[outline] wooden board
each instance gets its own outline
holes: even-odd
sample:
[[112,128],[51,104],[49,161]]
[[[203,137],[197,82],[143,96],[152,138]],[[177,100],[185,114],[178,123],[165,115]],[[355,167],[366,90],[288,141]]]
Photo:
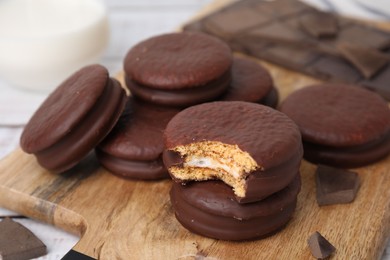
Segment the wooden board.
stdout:
[[[115,177],[99,167],[93,154],[75,169],[63,175],[54,175],[39,167],[33,156],[23,153],[19,148],[0,162],[0,206],[49,223],[81,236],[74,250],[98,259],[192,259],[205,256],[211,259],[310,259],[311,255],[307,246],[307,238],[315,231],[319,231],[338,248],[333,259],[380,259],[390,233],[390,156],[374,165],[357,169],[362,183],[356,200],[352,204],[318,207],[315,200],[314,165],[303,161],[301,168],[303,182],[296,211],[292,219],[284,230],[266,239],[249,242],[229,242],[210,239],[193,234],[184,229],[175,219],[168,196],[170,180],[156,182],[128,181]],[[269,64],[263,63],[271,72],[283,100],[289,93],[306,85],[317,82],[316,80]],[[220,4],[213,4],[212,9]]]

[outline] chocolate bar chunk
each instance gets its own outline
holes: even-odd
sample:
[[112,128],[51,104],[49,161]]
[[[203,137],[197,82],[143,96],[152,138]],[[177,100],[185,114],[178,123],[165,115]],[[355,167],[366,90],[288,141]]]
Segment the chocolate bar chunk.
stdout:
[[382,69],[381,73],[379,73],[369,80],[363,80],[360,84],[374,91],[375,91],[383,97],[388,100],[390,100],[390,84],[389,86],[390,78],[390,64],[389,64]]
[[29,230],[22,225],[16,222],[9,218],[5,218],[4,220],[0,222],[0,259],[5,260],[21,260],[35,258],[46,254],[46,246]]
[[316,190],[317,202],[319,206],[338,204],[350,203],[354,200],[358,190],[359,186],[359,179],[357,173],[331,167],[323,165],[319,165],[316,172]]
[[[196,30],[211,34],[220,38],[225,41],[235,50],[302,73],[327,81],[343,83],[354,83],[370,89],[390,100],[390,86],[387,82],[390,77],[390,70],[387,65],[390,51],[390,33],[332,13],[323,12],[297,0],[277,0],[269,1],[243,0],[236,2],[197,21],[185,26],[184,30]],[[287,53],[297,53],[292,56]]]
[[307,15],[300,18],[300,24],[304,30],[313,36],[317,38],[330,37],[335,37],[338,30],[338,26],[336,18],[332,15],[328,13],[322,12],[312,12]]
[[368,79],[375,75],[381,69],[389,62],[389,56],[378,51],[377,50],[348,43],[341,43],[338,47],[346,59],[352,63],[355,67],[359,69],[362,74]]
[[315,232],[309,237],[308,241],[308,245],[311,252],[314,257],[318,259],[324,259],[328,257],[332,254],[333,254],[336,249],[331,243],[322,236],[319,232]]

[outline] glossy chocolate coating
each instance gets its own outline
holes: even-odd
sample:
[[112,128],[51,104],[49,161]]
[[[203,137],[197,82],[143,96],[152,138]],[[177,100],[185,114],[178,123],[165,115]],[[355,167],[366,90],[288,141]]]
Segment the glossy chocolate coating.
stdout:
[[230,187],[222,182],[218,181],[195,182],[184,185],[174,183],[170,193],[171,201],[177,219],[184,227],[193,232],[201,235],[217,239],[228,240],[249,240],[264,237],[282,228],[290,219],[295,209],[297,197],[301,184],[299,174],[288,187],[277,193],[263,200],[257,202],[246,204],[239,204],[233,199],[234,195]]
[[141,85],[126,76],[125,80],[127,86],[133,95],[148,102],[165,106],[186,107],[197,104],[213,100],[218,97],[226,91],[229,87],[231,79],[230,70],[229,70],[219,78],[213,81],[207,83],[202,86],[192,87],[194,88],[172,89],[159,89],[151,88],[147,86]]
[[278,91],[274,86],[271,90],[259,103],[270,107],[275,108],[277,107],[279,100],[279,96]]
[[149,161],[140,161],[134,160],[124,159],[117,157],[112,156],[99,150],[96,150],[96,154],[100,164],[105,168],[111,173],[120,177],[127,179],[150,180],[157,180],[161,179],[170,178],[167,170],[163,163],[161,157],[155,160]]
[[124,68],[126,75],[134,81],[141,85],[156,89],[168,90],[181,89],[200,87],[218,79],[229,70],[232,64],[232,56],[230,48],[222,41],[217,38],[201,33],[190,33],[173,33],[156,36],[141,42],[132,48],[125,57],[124,64]]
[[118,175],[129,178],[144,179],[159,179],[169,177],[161,158],[164,147],[163,142],[163,132],[167,124],[172,117],[181,110],[157,106],[138,100],[133,97],[129,97],[126,106],[125,110],[114,128],[98,147],[97,152],[100,163],[111,172]]
[[298,90],[285,99],[281,105],[280,110],[296,122],[300,129],[304,141],[316,144],[334,147],[341,147],[345,148],[351,146],[364,145],[379,139],[390,131],[390,111],[386,102],[378,95],[372,92],[353,85],[333,84],[322,84],[311,86]]
[[387,104],[379,95],[364,89],[351,85],[329,84],[323,84],[304,88],[292,94],[281,104],[280,109],[296,122],[302,133],[304,144],[305,158],[314,163],[320,163],[340,167],[360,167],[378,161],[390,153],[390,111]]
[[244,101],[248,102],[261,103],[266,97],[273,89],[273,81],[268,71],[258,63],[251,59],[243,57],[235,56],[233,60],[233,64],[231,72],[232,74],[232,80],[229,87],[226,92],[217,100],[226,101]]
[[331,165],[337,167],[348,168],[352,168],[364,166],[373,163],[382,159],[387,156],[390,152],[390,133],[385,136],[373,142],[363,145],[352,146],[343,148],[326,146],[303,142],[304,148],[304,158],[309,161],[316,164],[321,164]]
[[[126,96],[124,91],[117,80],[109,78],[107,71],[98,65],[92,65],[81,70],[73,75],[51,94],[34,115],[29,122],[24,131],[21,138],[21,146],[27,152],[33,152],[41,166],[53,172],[62,172],[71,168],[84,158],[111,130],[114,126],[123,110],[125,104]],[[103,89],[96,98],[95,89],[100,90],[101,86],[96,83],[102,83],[102,76],[106,79]],[[41,139],[45,139],[46,135],[50,137],[50,142],[46,141],[42,141],[45,145],[39,144]],[[36,136],[34,130],[40,133]],[[41,121],[45,119],[49,118],[48,121]],[[63,120],[66,124],[62,125]],[[77,111],[75,114],[73,108]],[[99,80],[95,79],[95,75]]]
[[76,72],[53,91],[41,105],[31,118],[27,124],[22,135],[20,144],[23,150],[28,153],[34,153],[40,151],[49,147],[68,134],[68,132],[79,124],[95,105],[105,89],[109,78],[108,71],[103,67],[99,65],[92,65],[84,68]]
[[[259,166],[266,170],[289,161],[289,160],[301,157],[303,152],[300,132],[295,123],[285,115],[271,108],[258,104],[236,101],[221,101],[207,103],[191,107],[184,110],[179,113],[169,122],[165,131],[164,138],[165,146],[168,150],[180,145],[186,145],[192,143],[204,141],[217,141],[228,144],[237,145],[241,150],[249,153]],[[296,173],[299,169],[294,169],[292,173]]]

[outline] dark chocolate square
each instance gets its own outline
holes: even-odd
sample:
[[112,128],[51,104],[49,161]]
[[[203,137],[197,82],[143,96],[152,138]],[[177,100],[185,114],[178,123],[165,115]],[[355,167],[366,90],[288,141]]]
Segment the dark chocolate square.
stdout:
[[335,82],[348,82],[353,83],[358,81],[362,78],[359,72],[351,65],[343,59],[335,57],[329,56],[324,55],[313,63],[308,69],[307,67],[307,72],[313,75],[323,79],[328,80]]
[[333,14],[323,12],[313,11],[300,16],[299,23],[300,27],[305,31],[312,36],[316,38],[325,38],[336,37],[338,30],[338,23],[336,18]]
[[214,15],[209,17],[204,20],[204,25],[205,29],[215,34],[228,38],[239,33],[248,29],[265,23],[271,20],[269,16],[253,8],[245,6],[241,6],[234,9],[230,8],[214,14]]
[[357,173],[341,169],[331,167],[323,165],[319,165],[316,172],[316,192],[317,202],[319,206],[350,203],[354,200],[358,190],[360,183]]
[[263,1],[263,4],[256,6],[259,10],[261,10],[265,12],[268,12],[277,18],[282,19],[287,16],[294,16],[304,11],[310,10],[313,9],[309,6],[299,1],[291,0],[279,0],[275,1]]
[[359,83],[360,84],[376,92],[388,100],[390,100],[390,64],[389,64],[384,68],[375,76],[370,80],[364,80]]
[[255,28],[245,33],[245,36],[249,38],[258,39],[280,43],[300,45],[304,44],[307,40],[307,36],[302,32],[290,27],[284,23],[278,22],[274,22],[265,26]]
[[352,44],[346,43],[339,43],[338,48],[343,57],[351,63],[354,67],[358,69],[365,78],[369,79],[380,71],[383,67],[389,63],[389,57],[383,53],[375,49],[363,47],[359,45]]
[[385,49],[390,47],[390,33],[386,33],[382,31],[377,30],[373,28],[369,28],[365,26],[357,24],[353,24],[344,28],[343,30],[339,31],[339,34],[337,38],[337,42],[347,42],[360,45],[364,47],[373,48],[379,50]]
[[285,45],[272,45],[267,48],[262,52],[264,57],[268,57],[268,60],[272,60],[276,63],[281,63],[292,69],[303,69],[316,60],[320,56],[316,52],[300,48],[296,48]]

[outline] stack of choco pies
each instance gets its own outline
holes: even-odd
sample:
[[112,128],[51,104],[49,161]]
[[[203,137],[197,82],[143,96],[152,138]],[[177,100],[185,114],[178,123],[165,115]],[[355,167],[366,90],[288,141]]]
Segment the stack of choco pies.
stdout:
[[154,180],[172,177],[175,181],[170,194],[173,207],[177,218],[183,226],[196,233],[213,238],[231,240],[242,240],[253,239],[268,235],[284,226],[293,215],[300,186],[299,164],[302,158],[302,147],[301,136],[296,124],[283,114],[273,109],[278,104],[278,94],[268,71],[254,61],[247,58],[233,56],[228,46],[219,39],[200,33],[173,33],[150,38],[138,44],[129,51],[124,62],[126,84],[131,93],[128,97],[118,81],[109,77],[107,69],[99,65],[90,65],[76,72],[66,80],[46,99],[27,124],[21,136],[21,147],[25,152],[34,154],[40,166],[52,172],[63,173],[75,166],[95,148],[98,161],[110,172],[124,178]]
[[126,178],[146,180],[154,180],[170,178],[162,159],[162,154],[164,149],[163,132],[170,119],[184,108],[215,100],[256,102],[275,107],[278,101],[278,94],[268,71],[254,61],[243,57],[234,57],[229,47],[219,39],[200,33],[171,33],[150,38],[134,46],[127,54],[124,60],[125,82],[131,93],[124,112],[113,130],[96,149],[98,158],[101,164],[113,174]]
[[97,149],[97,155],[102,165],[114,174],[129,178],[155,180],[171,176],[174,180],[170,195],[175,214],[180,223],[190,231],[212,238],[227,240],[244,240],[260,238],[281,229],[290,219],[295,209],[300,185],[299,168],[303,153],[300,131],[295,123],[286,116],[270,107],[276,107],[278,96],[270,74],[257,63],[247,58],[233,56],[228,46],[218,39],[199,33],[173,33],[150,38],[133,47],[124,59],[125,82],[132,95],[128,99],[125,111],[115,128]]

